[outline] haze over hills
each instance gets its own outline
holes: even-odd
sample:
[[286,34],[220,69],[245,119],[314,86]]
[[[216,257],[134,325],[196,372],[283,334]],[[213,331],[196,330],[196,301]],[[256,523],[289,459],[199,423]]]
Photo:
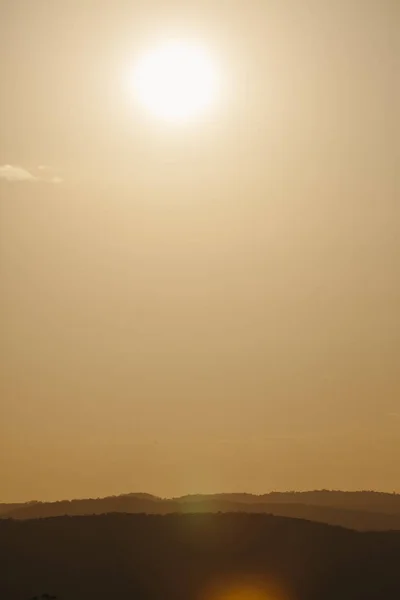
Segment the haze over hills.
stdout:
[[53,502],[32,502],[24,504],[0,505],[0,518],[9,518],[22,520],[39,518],[114,513],[135,513],[158,514],[183,513],[236,513],[264,513],[307,520],[341,526],[362,531],[371,530],[400,530],[400,495],[372,492],[346,492],[321,490],[308,492],[274,492],[262,495],[240,494],[191,495],[170,499],[166,499],[143,493],[134,493],[103,498]]
[[179,501],[190,501],[194,499],[202,500],[207,499],[213,499],[234,501],[251,504],[260,503],[308,504],[318,506],[332,506],[358,510],[366,510],[391,514],[396,514],[400,513],[400,494],[391,494],[373,491],[360,491],[352,492],[333,490],[315,490],[298,492],[297,491],[281,492],[272,492],[260,495],[244,493],[240,494],[189,495],[176,499]]
[[0,504],[0,517],[5,514],[15,511],[19,508],[24,506],[28,506],[30,504],[28,503],[2,503],[4,504]]
[[25,600],[44,593],[53,594],[61,600],[132,598],[143,600],[195,600],[199,598],[215,599],[244,597],[285,600],[398,600],[400,592],[400,532],[362,533],[326,525],[262,514],[114,515],[67,517],[40,520],[18,521],[7,519],[0,521],[0,598],[8,600]]

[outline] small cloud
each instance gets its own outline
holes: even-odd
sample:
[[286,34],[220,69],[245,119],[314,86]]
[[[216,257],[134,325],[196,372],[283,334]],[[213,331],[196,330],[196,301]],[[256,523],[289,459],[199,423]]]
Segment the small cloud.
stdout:
[[21,167],[9,165],[0,166],[0,178],[10,182],[34,181],[38,179],[34,176],[27,170]]
[[38,174],[34,174],[30,171],[20,166],[8,165],[0,166],[0,180],[4,180],[11,183],[20,182],[42,182],[56,184],[62,183],[63,179],[58,176],[51,176],[50,173],[53,169],[51,167],[44,165],[39,165],[36,170]]

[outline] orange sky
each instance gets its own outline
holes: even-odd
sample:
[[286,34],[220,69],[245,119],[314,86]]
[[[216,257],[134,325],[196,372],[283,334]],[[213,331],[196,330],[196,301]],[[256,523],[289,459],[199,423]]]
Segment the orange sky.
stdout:
[[[0,288],[0,501],[96,496],[140,490],[165,495],[197,492],[322,488],[400,490],[400,272],[398,39],[399,8],[396,0],[298,0],[185,2],[107,0],[0,0]],[[177,127],[158,123],[142,113],[127,92],[123,78],[145,43],[171,32],[200,38],[215,54],[223,68],[224,94],[219,107],[201,120]]]

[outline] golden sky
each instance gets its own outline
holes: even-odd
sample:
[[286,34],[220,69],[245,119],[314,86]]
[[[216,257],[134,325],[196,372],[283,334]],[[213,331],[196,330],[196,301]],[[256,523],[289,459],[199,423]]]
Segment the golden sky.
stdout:
[[[67,498],[145,491],[167,496],[195,492],[330,488],[400,490],[400,318],[399,75],[398,0],[143,1],[113,0],[0,0],[0,501]],[[161,123],[141,111],[128,91],[127,74],[144,47],[170,34],[202,40],[218,62],[223,84],[220,102],[203,117],[183,125]]]

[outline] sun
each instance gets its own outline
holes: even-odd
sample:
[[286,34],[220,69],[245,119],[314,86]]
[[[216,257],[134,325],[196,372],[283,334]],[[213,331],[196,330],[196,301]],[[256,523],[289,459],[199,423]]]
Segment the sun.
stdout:
[[215,63],[205,48],[198,44],[189,41],[179,40],[169,40],[140,57],[133,74],[133,87],[135,96],[141,105],[154,116],[163,120],[173,122],[187,121],[195,118],[207,111],[215,102],[217,97],[219,80]]

